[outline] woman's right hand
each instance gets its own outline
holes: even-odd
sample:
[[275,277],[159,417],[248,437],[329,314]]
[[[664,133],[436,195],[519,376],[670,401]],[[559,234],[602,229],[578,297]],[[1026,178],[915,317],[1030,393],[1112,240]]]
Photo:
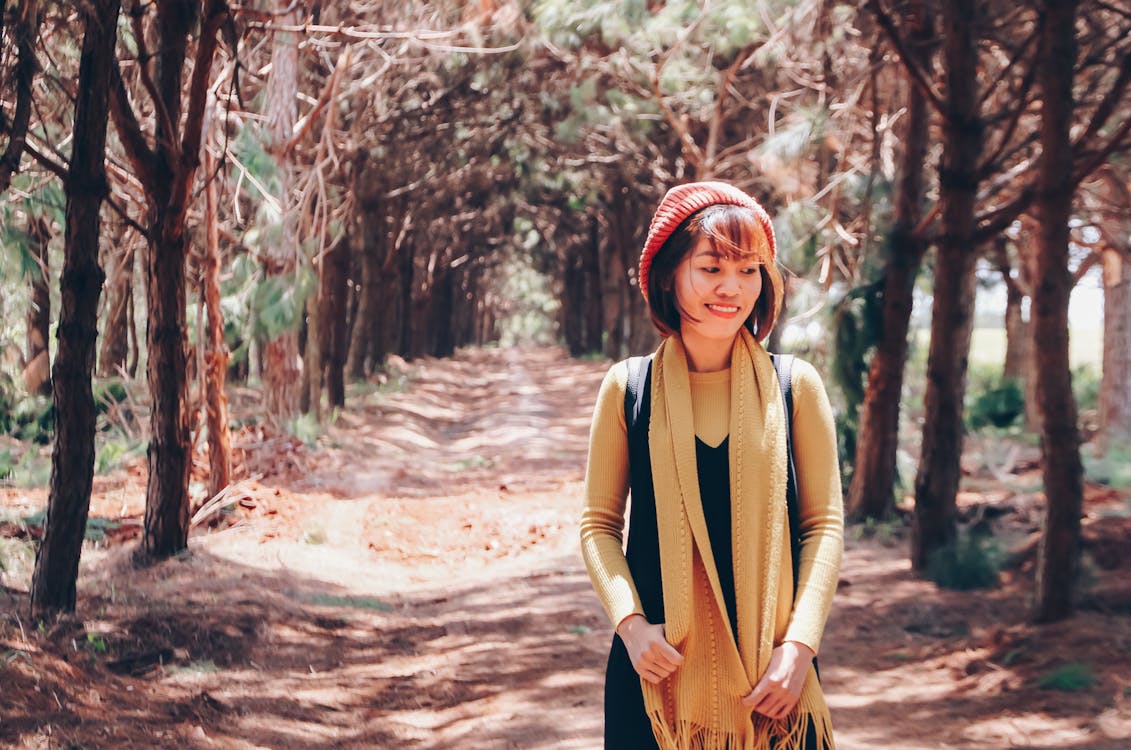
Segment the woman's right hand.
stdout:
[[650,624],[643,615],[633,614],[623,620],[616,629],[618,634],[624,642],[633,666],[641,678],[653,684],[657,684],[672,674],[683,663],[683,657],[666,639],[663,624]]

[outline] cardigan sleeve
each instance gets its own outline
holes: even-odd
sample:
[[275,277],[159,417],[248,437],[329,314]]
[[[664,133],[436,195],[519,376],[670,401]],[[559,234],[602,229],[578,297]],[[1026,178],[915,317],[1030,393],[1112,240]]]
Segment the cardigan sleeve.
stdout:
[[790,620],[784,639],[801,642],[817,653],[838,582],[843,546],[844,518],[835,426],[831,407],[820,376],[811,364],[796,359],[792,371],[793,407],[793,450],[798,486],[801,544],[797,589]]
[[592,421],[585,485],[585,504],[580,527],[581,550],[592,584],[614,628],[632,613],[643,614],[643,608],[629,569],[623,548],[623,536],[630,475],[624,405],[627,377],[627,364],[623,362],[613,366],[606,375],[599,391]]

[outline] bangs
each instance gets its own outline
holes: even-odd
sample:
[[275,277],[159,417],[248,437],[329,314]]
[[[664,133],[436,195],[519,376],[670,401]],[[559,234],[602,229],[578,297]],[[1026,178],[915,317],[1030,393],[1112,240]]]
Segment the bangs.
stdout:
[[712,250],[720,256],[739,261],[754,260],[763,264],[768,263],[771,257],[769,239],[755,212],[748,207],[726,204],[715,204],[695,214],[689,223],[688,229],[691,234],[707,238]]

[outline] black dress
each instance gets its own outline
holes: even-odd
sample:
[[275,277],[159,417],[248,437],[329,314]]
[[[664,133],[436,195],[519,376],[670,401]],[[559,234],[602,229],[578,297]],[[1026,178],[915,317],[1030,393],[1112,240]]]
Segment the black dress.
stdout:
[[[696,454],[700,493],[712,552],[733,632],[737,633],[737,608],[734,583],[731,527],[728,438],[712,448],[696,437]],[[605,687],[605,750],[659,750],[645,710],[639,677],[633,668],[622,639],[614,634],[607,665]],[[649,623],[664,622],[658,533],[654,491],[649,470],[632,472],[632,497],[626,559]],[[645,439],[640,454],[630,456],[630,465],[648,466],[647,443]],[[806,750],[816,750],[815,733],[811,724],[805,742]]]
[[[640,681],[621,638],[614,634],[606,671],[605,692],[605,750],[658,750],[644,706]],[[733,630],[737,633],[737,621],[732,562],[728,438],[712,449],[696,437],[697,466],[701,496],[711,545]],[[664,622],[659,548],[654,491],[650,476],[638,476],[634,474],[626,556],[629,568],[643,605],[645,617],[652,623]],[[629,460],[638,466],[638,457],[634,456]]]

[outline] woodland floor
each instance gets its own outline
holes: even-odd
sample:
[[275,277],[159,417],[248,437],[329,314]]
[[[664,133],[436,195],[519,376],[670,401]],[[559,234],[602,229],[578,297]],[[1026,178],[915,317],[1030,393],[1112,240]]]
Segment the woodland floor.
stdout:
[[[144,569],[131,564],[142,513],[145,468],[138,460],[96,480],[91,516],[117,523],[83,554],[77,617],[37,631],[26,623],[28,564],[15,558],[12,545],[35,529],[15,521],[43,507],[46,489],[0,488],[0,526],[10,545],[0,593],[0,748],[335,748],[588,749],[601,747],[601,674],[611,632],[578,557],[577,530],[590,410],[606,363],[570,360],[558,350],[487,350],[406,365],[404,389],[361,390],[312,447],[286,438],[260,443],[251,427],[238,434],[240,471],[264,475],[240,485],[235,507],[194,529],[187,554]],[[1039,627],[1026,624],[1026,602],[1032,587],[1032,537],[1041,516],[1034,461],[1014,455],[1007,470],[970,469],[961,502],[965,517],[982,519],[1007,548],[1020,550],[998,589],[971,593],[941,591],[910,573],[902,526],[849,527],[842,580],[820,659],[841,750],[971,748],[1131,749],[1131,528],[1126,497],[1089,486],[1086,528],[1091,571],[1079,615],[1069,622]],[[257,413],[253,393],[234,394],[236,417]],[[1041,679],[1064,667],[1060,684],[1073,690],[1041,689]]]

